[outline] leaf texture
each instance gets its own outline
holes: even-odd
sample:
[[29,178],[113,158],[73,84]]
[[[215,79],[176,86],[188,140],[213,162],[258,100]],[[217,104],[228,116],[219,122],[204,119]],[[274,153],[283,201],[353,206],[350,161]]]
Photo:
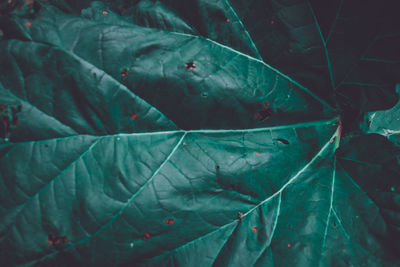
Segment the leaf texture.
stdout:
[[[355,8],[356,1],[333,1],[325,7],[315,1],[293,0],[248,1],[224,0],[168,1],[48,1],[36,1],[30,14],[7,11],[1,5],[0,29],[5,35],[1,37],[0,80],[0,262],[5,266],[398,266],[400,248],[396,241],[399,236],[399,148],[384,137],[376,134],[343,135],[343,128],[353,129],[359,126],[347,124],[350,110],[357,119],[366,111],[393,105],[392,86],[396,79],[397,65],[395,47],[398,29],[392,25],[392,11],[377,28],[365,18],[374,14],[375,20],[390,7],[381,3],[375,14],[369,1],[361,11]],[[379,111],[370,116],[369,132],[384,134],[396,122],[396,106],[388,111]]]

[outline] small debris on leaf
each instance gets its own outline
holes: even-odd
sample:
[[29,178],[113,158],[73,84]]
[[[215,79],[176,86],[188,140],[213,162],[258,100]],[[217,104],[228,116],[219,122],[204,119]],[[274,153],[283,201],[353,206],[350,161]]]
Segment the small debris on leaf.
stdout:
[[103,11],[102,14],[103,15],[107,15],[109,13],[107,11]]
[[268,108],[264,109],[254,114],[254,117],[259,121],[263,121],[271,117],[272,113],[272,109]]
[[255,233],[257,233],[258,232],[258,228],[255,226],[254,226],[250,229]]
[[139,116],[135,113],[132,113],[130,116],[130,117],[133,121],[137,119],[138,117]]
[[195,63],[193,62],[187,62],[185,66],[186,69],[190,70],[190,71],[195,69],[196,67]]
[[285,139],[279,138],[275,140],[278,141],[282,143],[287,145],[288,143],[289,145],[289,141],[285,140],[287,139]]
[[164,224],[169,225],[171,225],[175,223],[175,220],[172,218],[168,218],[164,220]]
[[28,22],[25,22],[25,26],[27,27],[31,27],[33,24],[34,23],[30,21],[26,21]]
[[287,248],[291,248],[292,247],[291,243],[288,243],[287,246]]
[[151,238],[151,234],[149,232],[145,232],[141,238],[142,240],[146,241],[150,239]]
[[58,236],[54,234],[50,234],[49,236],[48,234],[47,243],[51,246],[57,246],[68,243],[68,237],[66,236]]
[[127,77],[129,73],[129,71],[125,68],[123,69],[122,69],[120,73],[121,77]]
[[206,92],[204,92],[201,94],[202,98],[207,98],[208,97],[208,93]]

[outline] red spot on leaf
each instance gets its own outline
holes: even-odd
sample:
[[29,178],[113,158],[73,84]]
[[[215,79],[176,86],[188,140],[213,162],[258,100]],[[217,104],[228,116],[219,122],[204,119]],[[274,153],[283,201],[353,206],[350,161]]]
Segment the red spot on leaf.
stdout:
[[230,22],[230,19],[228,18],[226,18],[226,22],[230,23],[228,22]]
[[137,119],[138,117],[139,116],[135,113],[132,113],[130,116],[130,117],[133,121]]
[[276,140],[282,143],[288,145],[286,144],[290,144],[288,143],[290,142],[285,139],[280,138],[276,139]]
[[109,13],[107,11],[103,11],[102,14],[103,15],[107,15]]
[[151,234],[149,232],[145,232],[141,238],[142,240],[146,241],[150,239],[151,238]]
[[185,142],[183,142],[182,145],[185,146],[188,144]]
[[264,102],[264,107],[268,107],[269,106],[269,102],[267,101]]
[[272,109],[268,108],[266,108],[254,114],[255,119],[257,119],[259,121],[263,121],[271,117],[272,113]]
[[255,233],[257,233],[258,232],[258,228],[255,226],[254,226],[250,229]]
[[196,67],[196,66],[194,62],[188,62],[185,64],[185,68],[191,71],[192,69],[193,71]]
[[168,218],[164,220],[164,224],[169,225],[171,225],[175,223],[175,220],[172,218]]
[[335,138],[336,137],[332,137],[329,142],[332,143],[334,142]]
[[68,243],[68,237],[66,236],[58,236],[54,234],[50,234],[49,236],[48,234],[47,243],[51,246],[60,246],[60,245]]
[[30,21],[26,21],[28,22],[25,22],[25,26],[27,27],[31,27],[33,24],[34,23]]
[[257,152],[254,152],[255,157],[256,156],[257,156],[261,155]]
[[287,246],[287,248],[291,248],[292,247],[291,243],[288,243]]
[[205,63],[209,65],[210,63],[211,62],[207,62]]
[[343,127],[341,119],[338,119],[339,126],[338,133],[338,138],[341,138],[342,134]]
[[127,77],[129,73],[129,71],[125,68],[123,69],[122,69],[120,73],[121,77]]

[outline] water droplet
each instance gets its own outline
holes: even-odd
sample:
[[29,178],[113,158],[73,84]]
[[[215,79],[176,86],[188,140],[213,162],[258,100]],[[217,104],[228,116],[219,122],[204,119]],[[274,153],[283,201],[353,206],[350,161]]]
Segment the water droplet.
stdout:
[[131,249],[133,246],[134,248],[134,243],[132,241],[130,244]]

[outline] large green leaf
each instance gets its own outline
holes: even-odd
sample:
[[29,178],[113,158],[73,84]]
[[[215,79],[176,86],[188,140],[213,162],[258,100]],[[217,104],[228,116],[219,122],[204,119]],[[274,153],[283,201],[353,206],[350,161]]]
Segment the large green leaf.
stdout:
[[[398,149],[383,137],[372,135],[350,138],[337,152],[343,128],[339,111],[323,100],[334,101],[333,90],[323,86],[332,82],[327,59],[324,22],[316,23],[324,10],[303,1],[267,1],[278,20],[267,29],[267,36],[279,35],[279,42],[262,40],[261,26],[249,27],[249,22],[264,14],[260,7],[250,19],[249,7],[263,5],[260,1],[167,1],[50,1],[63,11],[41,1],[38,12],[28,15],[9,14],[0,18],[0,28],[5,33],[0,43],[1,58],[0,89],[1,120],[0,171],[0,261],[5,266],[304,266],[399,266],[399,247],[394,242],[399,237],[398,200],[399,181]],[[311,91],[263,61],[270,62],[311,86]],[[287,45],[297,47],[296,51],[282,53]],[[296,32],[306,24],[304,38]],[[294,14],[298,17],[282,21],[285,15]],[[305,50],[311,57],[309,61],[302,61]],[[294,26],[288,23],[293,19],[299,23]],[[285,42],[297,36],[297,41]],[[362,110],[358,104],[351,108]],[[295,63],[289,71],[291,59]],[[345,106],[348,102],[333,105]]]

